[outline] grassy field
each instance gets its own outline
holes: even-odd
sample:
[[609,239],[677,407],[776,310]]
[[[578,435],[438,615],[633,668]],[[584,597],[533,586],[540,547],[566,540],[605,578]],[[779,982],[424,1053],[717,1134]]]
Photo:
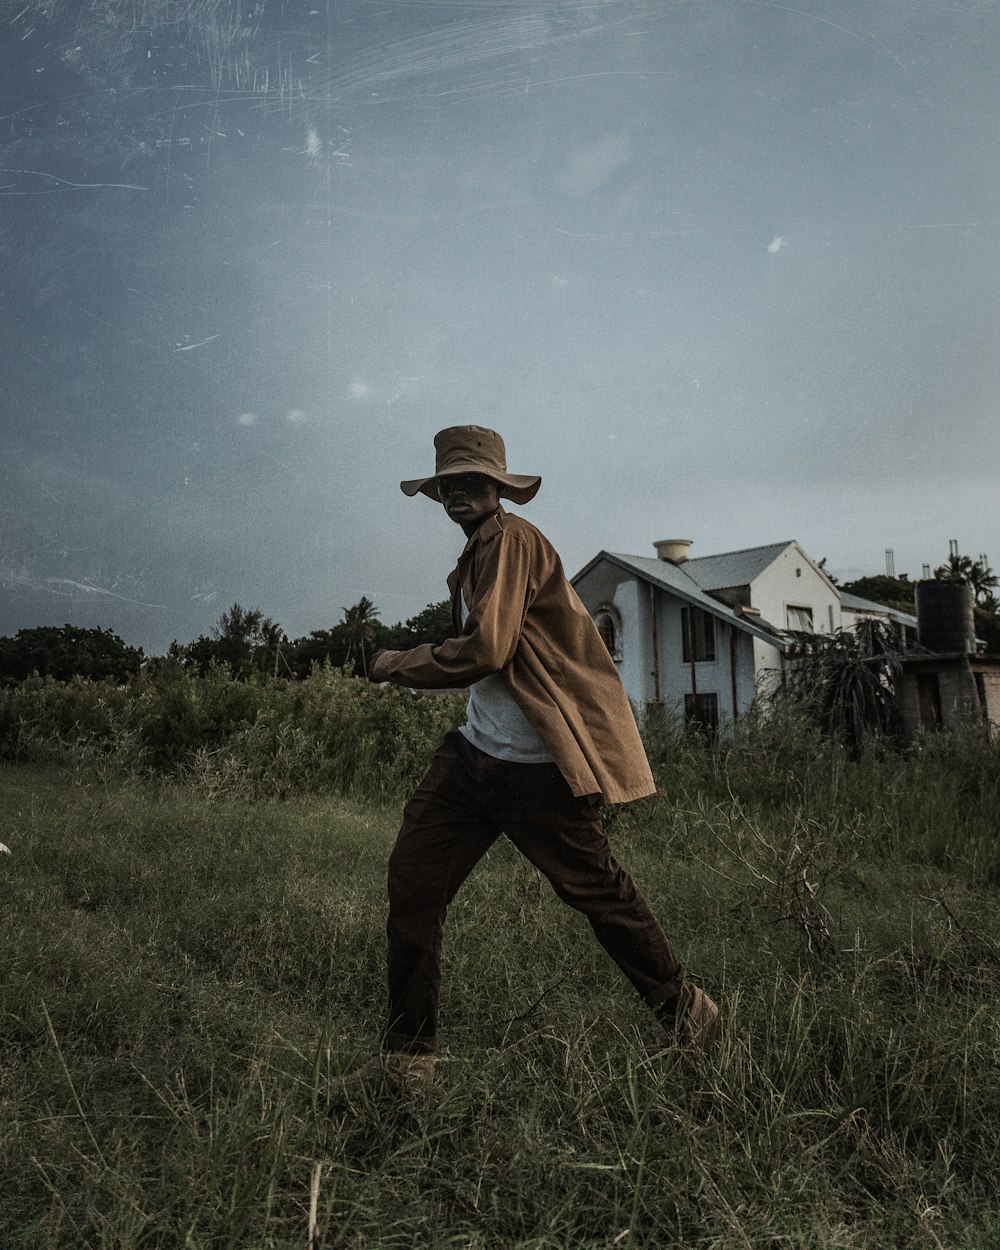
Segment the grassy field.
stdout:
[[661,760],[668,795],[611,815],[611,838],[696,974],[724,1007],[724,1031],[712,1055],[697,1067],[659,1049],[658,1029],[581,923],[505,843],[490,853],[453,905],[446,940],[440,1083],[425,1101],[339,1096],[333,1077],[372,1053],[383,1008],[384,867],[398,810],[316,793],[261,801],[210,799],[189,784],[36,765],[0,768],[0,839],[13,849],[0,863],[4,951],[0,1024],[0,1244],[3,1250],[276,1247],[319,1250],[690,1248],[969,1248],[1000,1247],[1000,1074],[997,754],[943,742],[923,755],[846,762],[839,753],[810,747]]

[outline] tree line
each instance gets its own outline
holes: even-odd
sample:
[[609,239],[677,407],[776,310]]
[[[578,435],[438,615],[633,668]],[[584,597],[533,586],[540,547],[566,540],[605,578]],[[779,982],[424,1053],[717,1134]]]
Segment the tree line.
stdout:
[[[210,632],[189,643],[172,642],[166,656],[187,669],[202,673],[214,666],[225,668],[238,679],[264,673],[295,680],[307,677],[315,664],[327,664],[366,677],[371,656],[380,648],[405,649],[424,643],[438,644],[453,634],[450,601],[431,603],[415,616],[390,626],[382,622],[375,604],[365,595],[357,603],[343,608],[340,622],[290,641],[282,627],[257,608],[244,608],[238,601],[222,614]],[[122,683],[151,661],[140,648],[130,646],[110,630],[67,625],[24,628],[12,637],[0,637],[0,683],[20,682],[33,674],[65,681],[77,676],[95,680],[110,678]],[[991,652],[1000,653],[1000,600],[995,592],[1000,582],[983,555],[974,560],[953,550],[947,561],[933,571],[938,579],[966,579],[973,589],[976,632]],[[844,584],[840,589],[912,614],[916,584],[905,574],[898,577],[875,575]]]
[[[450,601],[432,603],[407,621],[384,625],[373,602],[364,595],[357,603],[342,609],[342,619],[330,628],[315,630],[305,636],[290,640],[281,626],[257,608],[245,608],[238,602],[222,613],[211,632],[188,643],[172,642],[165,657],[189,670],[205,673],[213,666],[225,668],[237,679],[263,673],[295,680],[307,677],[315,664],[328,664],[366,677],[371,656],[380,648],[404,649],[424,643],[437,644],[453,634]],[[145,657],[142,648],[130,646],[110,630],[67,625],[24,628],[11,637],[0,637],[0,682],[17,683],[34,674],[65,681],[77,676],[94,680],[111,679],[122,682],[159,657]]]

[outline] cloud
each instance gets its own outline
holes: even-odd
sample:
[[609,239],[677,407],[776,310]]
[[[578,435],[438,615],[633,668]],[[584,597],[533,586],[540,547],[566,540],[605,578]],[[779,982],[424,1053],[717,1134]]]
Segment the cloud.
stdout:
[[768,253],[775,256],[783,247],[787,247],[788,245],[787,241],[782,236],[777,235],[768,246]]
[[238,424],[243,427],[248,427],[254,425],[257,420],[256,414],[249,412],[243,412],[238,416],[237,421]]
[[369,392],[370,388],[366,383],[360,380],[355,380],[349,385],[348,390],[352,398],[359,399],[364,398]]
[[305,413],[302,409],[296,408],[291,408],[286,414],[286,420],[290,423],[295,424],[303,422],[305,419]]
[[556,186],[565,193],[578,198],[589,195],[603,186],[624,166],[631,160],[631,143],[629,137],[623,134],[605,139],[594,145],[581,149],[570,155],[565,166],[556,176]]

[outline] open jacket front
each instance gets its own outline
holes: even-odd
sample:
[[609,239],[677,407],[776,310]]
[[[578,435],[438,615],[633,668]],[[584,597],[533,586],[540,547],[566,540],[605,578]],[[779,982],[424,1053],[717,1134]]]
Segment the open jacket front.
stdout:
[[[623,803],[654,793],[655,787],[631,707],[614,664],[588,612],[565,576],[560,558],[546,538],[530,523],[499,508],[469,539],[448,581],[456,636],[438,645],[424,644],[396,654],[387,664],[384,675],[395,683],[416,688],[465,687],[498,672],[552,756],[575,796],[601,795],[607,803]],[[462,625],[461,598],[463,593],[469,612]]]

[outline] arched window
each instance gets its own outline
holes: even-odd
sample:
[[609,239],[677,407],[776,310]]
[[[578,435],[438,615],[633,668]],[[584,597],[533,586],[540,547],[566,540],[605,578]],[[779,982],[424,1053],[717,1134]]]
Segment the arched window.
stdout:
[[613,660],[617,662],[621,660],[622,648],[622,638],[621,621],[617,610],[609,605],[603,605],[595,611],[594,619],[598,630]]

